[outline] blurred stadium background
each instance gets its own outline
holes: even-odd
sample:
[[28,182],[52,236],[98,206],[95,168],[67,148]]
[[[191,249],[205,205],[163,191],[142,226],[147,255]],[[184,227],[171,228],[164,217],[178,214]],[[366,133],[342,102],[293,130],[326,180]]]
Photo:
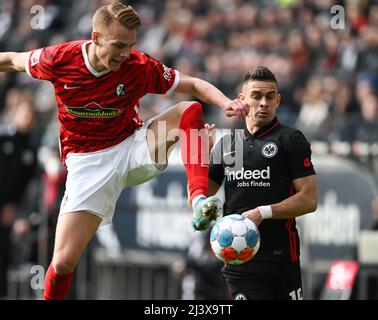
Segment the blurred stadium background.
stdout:
[[[312,143],[314,162],[319,178],[319,204],[317,212],[298,219],[302,241],[301,250],[305,299],[327,299],[327,289],[343,290],[343,283],[326,283],[326,276],[335,261],[356,261],[359,269],[356,283],[345,299],[378,299],[378,244],[374,237],[378,224],[378,1],[358,0],[333,1],[287,0],[143,0],[129,2],[141,15],[143,24],[139,31],[137,48],[181,71],[210,81],[230,97],[236,97],[243,75],[257,64],[266,64],[276,75],[283,98],[279,112],[280,122],[300,128]],[[168,172],[155,180],[123,193],[118,203],[113,225],[102,228],[83,256],[78,266],[69,299],[226,299],[230,297],[220,277],[220,265],[209,252],[207,235],[194,234],[190,228],[190,214],[186,201],[185,175],[174,152]],[[47,267],[50,260],[57,214],[64,188],[65,170],[59,163],[57,110],[51,84],[31,79],[25,74],[0,74],[0,298],[5,299],[40,299],[42,289],[31,289],[32,267],[36,265]],[[91,17],[96,8],[109,2],[102,0],[0,0],[0,51],[25,51],[66,41],[90,38]],[[146,120],[178,101],[189,97],[174,95],[168,97],[150,95],[142,100],[142,118]],[[215,108],[208,106],[205,119],[218,125],[218,138],[224,128],[240,128],[243,124],[232,118],[228,119]],[[342,29],[333,29],[330,22],[335,14],[330,11],[335,4],[344,10],[345,24]],[[31,10],[36,4],[44,8],[43,29],[32,29],[31,20],[35,15]]]

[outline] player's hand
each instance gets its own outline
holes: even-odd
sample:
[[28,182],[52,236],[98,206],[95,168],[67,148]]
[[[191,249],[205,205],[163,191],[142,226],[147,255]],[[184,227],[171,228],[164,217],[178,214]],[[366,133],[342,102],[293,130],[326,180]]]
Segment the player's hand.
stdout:
[[235,115],[241,119],[244,119],[247,115],[249,112],[249,108],[251,107],[240,99],[237,98],[229,102],[224,111],[228,117],[236,116]]
[[208,133],[210,135],[215,128],[215,124],[209,124],[207,122],[204,126]]
[[211,221],[207,217],[203,217],[199,219],[197,219],[193,218],[191,224],[194,231],[203,231],[207,230],[207,229],[210,225]]
[[211,124],[206,123],[204,126],[207,132],[207,134],[209,138],[209,151],[211,150],[215,142],[215,134],[216,132],[215,127],[216,129],[215,124]]
[[222,213],[223,209],[223,205],[219,198],[215,196],[209,196],[211,197],[203,198],[199,199],[194,208],[193,207],[192,226],[195,231],[205,231],[209,226],[211,222],[216,220]]
[[250,219],[251,220],[258,226],[262,221],[263,220],[259,210],[260,209],[256,208],[242,213],[242,215]]

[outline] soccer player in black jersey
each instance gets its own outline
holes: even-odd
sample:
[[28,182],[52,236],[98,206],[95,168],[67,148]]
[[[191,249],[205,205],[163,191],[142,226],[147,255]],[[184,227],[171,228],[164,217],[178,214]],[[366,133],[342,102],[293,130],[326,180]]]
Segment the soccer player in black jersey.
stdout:
[[302,299],[301,273],[299,255],[299,240],[295,217],[315,211],[317,207],[317,183],[316,174],[311,161],[311,152],[309,143],[301,132],[295,129],[282,125],[276,117],[276,113],[281,98],[275,76],[266,66],[259,66],[254,70],[246,74],[239,98],[250,105],[250,109],[246,119],[246,128],[233,131],[219,140],[212,150],[209,173],[210,193],[215,194],[225,180],[225,192],[224,215],[233,214],[241,214],[251,219],[258,225],[261,237],[260,249],[251,261],[237,266],[225,265],[222,271],[235,299],[265,300],[269,299],[290,300]]

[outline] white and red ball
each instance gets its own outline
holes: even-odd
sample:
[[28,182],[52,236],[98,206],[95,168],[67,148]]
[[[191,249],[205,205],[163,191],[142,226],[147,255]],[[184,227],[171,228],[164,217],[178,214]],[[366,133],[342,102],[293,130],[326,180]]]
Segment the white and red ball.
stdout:
[[242,264],[252,259],[258,251],[260,244],[260,234],[257,225],[249,219],[239,214],[232,214],[223,217],[217,221],[217,223],[212,228],[210,236],[210,242],[213,253],[217,258],[226,263],[232,265],[237,265]]

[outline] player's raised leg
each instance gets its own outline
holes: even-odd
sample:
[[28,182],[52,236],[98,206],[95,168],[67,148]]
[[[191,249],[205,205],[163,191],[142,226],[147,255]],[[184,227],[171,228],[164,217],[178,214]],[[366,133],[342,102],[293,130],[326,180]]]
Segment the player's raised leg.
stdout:
[[56,231],[53,258],[45,277],[45,288],[43,296],[44,300],[60,300],[64,299],[70,287],[71,282],[74,270],[78,262],[81,255],[89,242],[97,230],[101,222],[99,217],[91,213],[82,211],[68,213],[59,216]]
[[208,139],[204,125],[203,107],[200,103],[196,102],[183,101],[172,107],[154,119],[149,127],[149,131],[147,135],[147,142],[152,159],[154,159],[156,163],[166,165],[169,152],[172,146],[180,139],[181,145],[181,153],[188,179],[188,195],[193,208],[193,219],[192,224],[194,229],[199,230],[205,230],[209,225],[211,221],[216,219],[220,213],[221,209],[221,203],[219,199],[215,197],[208,197],[208,158],[209,154],[208,145]]

